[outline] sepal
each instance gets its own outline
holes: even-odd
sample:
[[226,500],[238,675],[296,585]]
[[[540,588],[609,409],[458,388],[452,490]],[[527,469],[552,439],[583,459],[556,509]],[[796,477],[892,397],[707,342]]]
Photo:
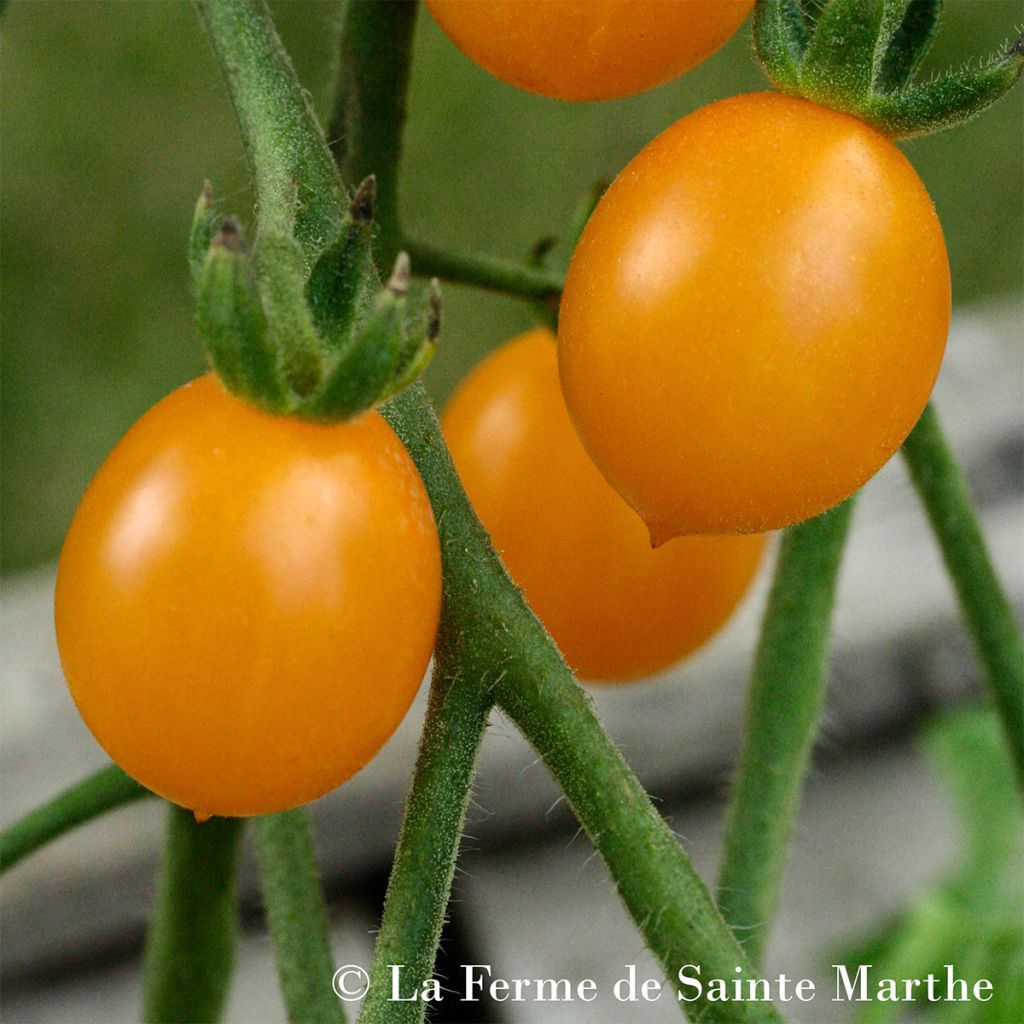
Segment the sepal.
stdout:
[[966,70],[914,86],[910,81],[932,41],[939,19],[942,0],[758,0],[755,12],[754,35],[756,55],[769,79],[781,90],[859,117],[894,139],[929,134],[971,118],[999,98],[1017,81],[1022,69],[1021,40],[976,70]]
[[895,92],[907,85],[927,51],[938,25],[942,0],[884,0],[881,30],[876,48],[873,84],[875,91],[883,93]]
[[197,200],[190,229],[188,249],[190,269],[194,285],[198,288],[202,277],[207,253],[217,230],[219,218],[214,209],[211,183],[207,179]]
[[331,421],[347,418],[396,393],[413,381],[428,363],[436,347],[441,315],[439,286],[432,282],[426,313],[408,321],[406,314],[411,273],[408,255],[400,253],[388,282],[379,293],[369,313],[347,343],[317,393],[296,410],[297,414],[313,419]]
[[281,413],[288,411],[290,404],[276,352],[268,337],[267,328],[250,263],[238,225],[229,217],[208,245],[197,285],[197,325],[211,366],[228,390],[267,411]]
[[755,12],[753,36],[756,55],[765,73],[775,86],[785,92],[795,93],[799,91],[801,69],[808,44],[813,32],[816,9],[800,0],[759,0]]
[[314,393],[320,384],[323,370],[322,350],[313,319],[305,298],[306,278],[302,251],[297,241],[290,235],[268,231],[260,235],[254,248],[253,259],[258,289],[267,321],[269,341],[279,353],[284,376],[297,400],[302,401]]
[[373,266],[372,251],[372,230],[376,192],[376,179],[371,175],[360,184],[349,205],[346,221],[337,240],[325,250],[314,266],[306,286],[306,297],[316,327],[328,351],[338,351],[350,335],[353,323],[365,314],[379,286],[379,279]]
[[433,278],[429,282],[427,307],[419,322],[406,332],[406,338],[382,398],[387,398],[403,390],[417,379],[425,370],[435,355],[442,325],[442,302],[439,279]]
[[867,108],[867,119],[895,138],[908,138],[932,133],[962,123],[980,113],[1001,97],[1016,83],[1024,70],[1024,37],[1020,37],[1011,47],[979,68],[955,73],[890,94],[873,96]]

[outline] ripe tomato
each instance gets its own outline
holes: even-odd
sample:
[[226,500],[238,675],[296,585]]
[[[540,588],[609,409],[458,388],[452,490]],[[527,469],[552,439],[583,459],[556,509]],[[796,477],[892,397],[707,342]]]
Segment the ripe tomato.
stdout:
[[440,547],[426,493],[408,454],[382,417],[373,410],[347,422],[328,426],[262,414],[229,395],[211,374],[175,391],[145,414],[116,446],[89,487],[74,517],[60,559],[55,596],[58,646],[71,693],[89,728],[111,757],[143,785],[202,816],[273,813],[314,799],[346,781],[371,759],[396,729],[420,685],[433,645],[440,609]]
[[606,482],[586,454],[574,432],[559,390],[555,339],[549,330],[538,328],[511,341],[479,365],[457,390],[441,421],[457,469],[470,498],[511,573],[573,667],[586,679],[609,680],[641,676],[665,667],[701,645],[723,625],[747,590],[763,552],[762,536],[680,538],[653,551],[644,524]]
[[590,100],[622,97],[646,90],[671,79],[699,64],[733,35],[753,5],[753,0],[688,0],[679,3],[662,0],[535,0],[529,3],[516,0],[424,0],[438,24],[461,51],[498,78],[524,90],[559,99]]
[[680,120],[649,144],[621,173],[595,210],[574,253],[562,301],[559,332],[560,374],[569,412],[591,458],[659,539],[682,534],[769,530],[802,521],[835,505],[868,480],[898,448],[923,410],[942,361],[950,315],[949,265],[939,220],[919,176],[891,141],[855,118],[797,98],[763,92],[720,101]]

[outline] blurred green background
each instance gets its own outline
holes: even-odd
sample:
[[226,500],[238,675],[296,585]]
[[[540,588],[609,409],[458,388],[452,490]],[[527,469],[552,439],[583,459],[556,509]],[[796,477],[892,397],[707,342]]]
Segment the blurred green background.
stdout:
[[[230,105],[190,5],[182,0],[113,2],[14,0],[3,17],[2,144],[2,559],[7,571],[55,557],[77,500],[106,453],[137,416],[168,391],[202,370],[185,257],[185,240],[195,196],[208,176],[225,211],[251,216],[251,193]],[[749,25],[705,66],[644,96],[600,104],[567,104],[526,95],[492,79],[456,51],[423,11],[418,30],[402,188],[403,215],[411,232],[442,244],[470,246],[514,257],[524,255],[538,237],[560,231],[580,194],[594,179],[611,177],[650,138],[681,115],[712,99],[763,87],[749,53]],[[947,236],[958,303],[1021,289],[1024,100],[1020,89],[979,120],[949,135],[913,142],[907,149],[936,202]],[[531,322],[523,303],[447,286],[444,346],[427,377],[438,401],[484,351]],[[1024,8],[1018,0],[948,0],[944,22],[925,74],[993,51],[1021,24]],[[319,112],[327,112],[332,74],[332,28],[342,6],[328,0],[294,0],[273,5],[282,34]]]

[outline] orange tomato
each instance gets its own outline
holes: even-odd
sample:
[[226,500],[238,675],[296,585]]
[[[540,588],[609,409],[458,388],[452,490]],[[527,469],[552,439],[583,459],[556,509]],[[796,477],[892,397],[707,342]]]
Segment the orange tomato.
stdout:
[[60,557],[55,604],[58,645],[69,688],[86,723],[113,760],[144,786],[199,815],[252,815],[279,811],[319,797],[354,775],[388,740],[410,705],[428,663],[438,622],[441,592],[439,543],[425,489],[397,436],[375,410],[330,426],[261,414],[230,395],[209,374],[172,393],[139,419],[108,457],[80,502]]
[[591,100],[621,97],[648,90],[698,65],[733,35],[752,8],[754,0],[686,0],[682,3],[654,0],[424,0],[440,27],[463,53],[504,82],[549,97],[571,100]]
[[443,414],[442,425],[457,470],[471,500],[512,575],[570,663],[585,679],[612,680],[647,675],[676,661],[709,639],[727,620],[747,590],[759,562],[764,544],[761,536],[679,538],[653,551],[643,522],[609,486],[587,456],[573,430],[559,390],[555,341],[550,331],[539,328],[514,339],[486,359],[463,382]]
[[800,99],[764,92],[720,101],[685,117],[656,138],[621,172],[592,215],[573,256],[562,300],[559,331],[560,375],[570,415],[589,454],[616,490],[637,510],[658,540],[682,534],[770,530],[805,520],[840,502],[867,481],[901,445],[925,406],[942,361],[950,315],[950,273],[941,228],[927,192],[911,165],[889,139],[855,118]]

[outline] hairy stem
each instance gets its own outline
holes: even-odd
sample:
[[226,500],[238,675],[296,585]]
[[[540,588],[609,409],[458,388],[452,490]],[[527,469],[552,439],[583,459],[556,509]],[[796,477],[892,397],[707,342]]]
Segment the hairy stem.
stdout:
[[435,276],[445,280],[539,301],[551,305],[557,305],[564,278],[559,272],[486,254],[451,251],[409,238],[402,238],[400,245],[409,253],[414,273],[421,276]]
[[[552,642],[504,571],[458,480],[425,391],[417,383],[387,404],[385,413],[412,456],[427,487],[437,518],[445,559],[448,638],[454,641],[460,675],[486,680],[493,698],[519,727],[561,785],[581,823],[604,858],[627,909],[674,984],[681,965],[701,964],[703,980],[753,978],[752,968],[678,843],[593,713],[589,699],[576,682]],[[729,1004],[702,999],[686,1007],[695,1021],[778,1021],[774,1008],[760,1003]]]
[[153,794],[129,777],[118,766],[110,765],[95,774],[74,785],[6,829],[0,835],[0,872],[5,871],[23,858],[49,842],[76,827],[110,810]]
[[341,1003],[331,987],[334,967],[329,938],[328,923],[312,842],[309,814],[302,808],[275,815],[253,819],[263,898],[270,933],[275,949],[279,979],[289,1021],[293,1024],[343,1024],[345,1016]]
[[391,0],[387,3],[353,0],[347,6],[342,38],[338,80],[329,131],[332,149],[344,180],[353,186],[372,174],[378,179],[375,215],[380,265],[390,267],[401,247],[398,204],[398,175],[412,45],[418,7],[417,0]]
[[148,1024],[169,1024],[213,1022],[219,1020],[227,996],[233,964],[237,923],[236,866],[244,820],[217,817],[199,825],[190,811],[170,805],[166,846],[158,890],[157,908],[148,938],[145,962],[144,1019]]
[[992,564],[965,481],[946,440],[933,405],[929,404],[902,449],[913,481],[935,533],[994,702],[1000,716],[1020,782],[1024,786],[1024,647],[1014,614]]
[[277,34],[264,0],[196,0],[196,5],[229,88],[249,165],[255,178],[260,228],[285,237],[293,233],[300,245],[308,267],[334,239],[342,223],[345,204],[341,181],[312,109]]
[[755,965],[760,962],[776,906],[788,844],[824,698],[831,619],[839,567],[855,499],[848,499],[843,505],[785,532],[764,620],[750,684],[744,745],[728,810],[723,861],[718,882],[718,904]]
[[[433,410],[419,383],[389,401],[384,412],[413,457],[430,494],[444,554],[445,621],[438,653],[439,687],[465,685],[471,697],[486,683],[562,783],[586,830],[604,856],[627,907],[672,979],[684,963],[701,962],[705,979],[752,976],[745,957],[679,845],[594,716],[589,703],[546,634],[506,574],[457,479]],[[368,80],[357,67],[342,75],[343,94],[336,109],[350,112],[355,104],[377,135],[373,151],[389,153],[387,166],[358,153],[358,134],[339,122],[332,133],[346,139],[344,157],[349,173],[378,175],[378,189],[393,190],[397,183],[380,180],[396,173],[405,100],[388,90],[351,95],[351,83]],[[435,958],[440,916],[450,888],[450,861],[457,848],[457,835],[447,832],[441,858],[431,860],[429,831],[417,831],[415,818],[407,815],[396,878],[409,878],[413,891],[418,873],[431,898],[419,902],[426,924],[418,929],[419,946],[409,952],[424,979]],[[343,42],[343,49],[354,61],[370,61],[388,49],[392,31],[402,39],[407,28],[392,29],[391,18],[406,26],[409,15],[401,4],[368,5],[352,3],[345,34],[359,38],[359,46]],[[471,719],[456,759],[462,770],[455,777],[453,791],[434,794],[441,806],[455,809],[460,828],[480,732]],[[704,1000],[689,1008],[696,1020],[778,1020],[773,1008],[748,1003],[738,1012]],[[397,896],[390,900],[382,931],[387,943],[402,930],[406,902]],[[424,805],[430,772],[418,771],[410,797],[410,807]],[[433,251],[421,248],[413,250],[422,273]],[[375,957],[378,988],[380,965],[395,962],[381,949]],[[547,298],[561,283],[549,281],[534,297]],[[384,1014],[379,994],[368,1007],[369,1014]],[[396,75],[396,81],[407,82],[407,71]],[[435,741],[425,737],[425,752]],[[419,1009],[409,1019],[422,1019]]]
[[370,985],[359,1020],[365,1024],[418,1024],[423,1018],[426,1005],[422,1000],[397,1002],[391,1000],[391,964],[401,965],[401,996],[405,999],[419,992],[433,974],[437,949],[449,899],[475,765],[491,702],[476,674],[449,675],[449,669],[460,661],[449,656],[444,625],[427,715],[388,888],[383,917],[376,941]]

